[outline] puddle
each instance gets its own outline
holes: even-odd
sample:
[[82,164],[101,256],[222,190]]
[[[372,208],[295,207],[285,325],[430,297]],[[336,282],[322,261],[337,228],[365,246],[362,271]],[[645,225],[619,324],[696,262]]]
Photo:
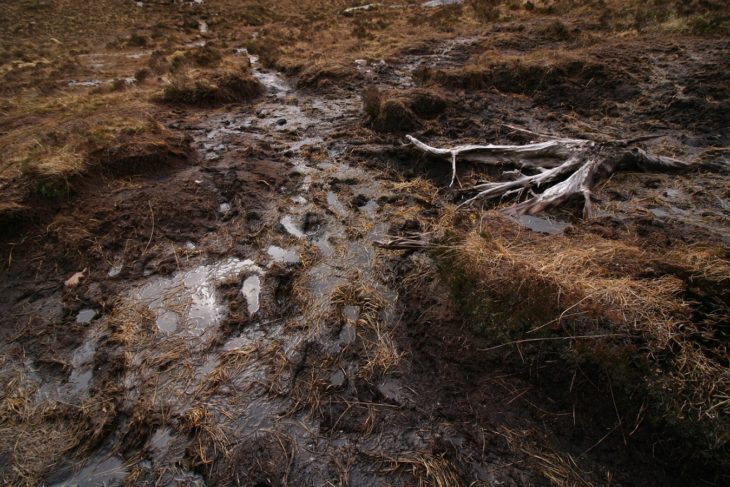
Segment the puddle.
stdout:
[[373,200],[369,200],[364,206],[358,208],[367,214],[371,219],[376,217],[379,209],[380,208],[377,202]]
[[390,227],[390,223],[379,223],[373,227],[373,229],[369,232],[367,237],[370,242],[375,242],[373,241],[381,240],[387,236]]
[[261,290],[261,278],[257,275],[251,275],[244,281],[241,292],[246,299],[248,307],[248,311],[250,315],[255,314],[260,308],[259,298]]
[[325,232],[324,234],[314,239],[312,242],[322,254],[324,257],[329,258],[333,256],[334,252],[334,248],[330,240],[332,236],[329,232]]
[[359,318],[361,309],[359,306],[348,305],[342,308],[342,314],[345,319],[352,323],[356,323]]
[[423,7],[430,8],[448,5],[460,4],[463,3],[463,0],[430,0],[420,5]]
[[149,448],[153,462],[158,463],[166,462],[170,463],[181,460],[184,452],[174,446],[174,441],[178,438],[169,428],[165,427],[156,430],[149,441]]
[[397,379],[386,379],[383,383],[378,386],[378,389],[383,396],[388,400],[393,401],[397,403],[401,403],[402,399],[402,387],[400,383]]
[[347,8],[343,11],[344,14],[349,15],[360,12],[365,12],[383,7],[383,3],[373,3],[364,5],[351,7]]
[[291,216],[287,215],[282,218],[280,222],[286,231],[291,235],[297,238],[303,238],[306,236],[303,232],[299,227],[293,220]]
[[82,324],[89,324],[96,317],[97,313],[94,309],[86,308],[79,311],[76,318],[76,322]]
[[309,269],[308,274],[309,277],[308,288],[315,296],[320,297],[328,294],[338,287],[347,283],[347,281],[343,276],[337,275],[336,271],[329,264],[319,264]]
[[59,483],[51,484],[52,487],[85,487],[116,486],[121,485],[123,481],[128,475],[128,470],[121,459],[117,457],[100,456],[89,461],[83,469],[66,480]]
[[344,385],[346,380],[346,377],[344,373],[340,370],[335,372],[330,376],[329,381],[331,386],[334,387],[340,387]]
[[356,327],[354,323],[347,323],[342,329],[339,336],[339,340],[341,344],[345,345],[349,345],[354,343],[357,337]]
[[263,70],[258,67],[259,61],[259,57],[256,55],[250,54],[246,48],[240,48],[235,51],[248,57],[251,65],[253,75],[269,92],[275,94],[278,98],[283,96],[291,91],[291,87],[287,81],[277,73]]
[[336,215],[340,217],[344,217],[348,215],[349,211],[345,207],[339,200],[337,194],[330,190],[327,195],[327,202],[329,207]]
[[300,261],[299,254],[295,251],[271,245],[267,250],[267,254],[272,258],[272,263],[276,262],[280,262],[290,264],[298,263]]
[[307,199],[300,195],[299,196],[293,197],[291,199],[293,202],[298,204],[301,205],[307,204]]
[[136,83],[136,79],[133,77],[124,77],[120,78],[101,80],[96,79],[86,80],[73,80],[68,82],[67,85],[69,87],[99,87],[97,86],[112,84],[116,82],[121,81],[126,85],[133,85]]
[[115,277],[119,275],[123,269],[123,264],[120,264],[112,266],[108,272],[108,277]]
[[155,312],[157,325],[160,330],[169,333],[175,332],[183,325],[197,335],[201,335],[207,327],[217,324],[224,316],[225,308],[219,301],[216,289],[217,285],[226,280],[236,278],[246,271],[263,275],[263,270],[251,260],[242,260],[235,258],[229,258],[215,264],[203,265],[188,271],[176,273],[172,278],[160,278],[138,288],[132,295],[132,300],[144,303]]
[[688,212],[676,207],[672,206],[667,209],[665,208],[653,208],[648,210],[656,217],[662,219],[668,219],[682,217],[688,215]]
[[313,146],[322,143],[323,139],[320,137],[306,137],[290,145],[289,150],[294,152],[299,151],[302,147],[309,146]]
[[543,218],[531,215],[521,215],[515,220],[522,226],[536,232],[554,235],[563,233],[565,229],[571,226],[569,223],[560,221]]
[[101,80],[73,80],[68,82],[68,87],[96,87],[105,82]]

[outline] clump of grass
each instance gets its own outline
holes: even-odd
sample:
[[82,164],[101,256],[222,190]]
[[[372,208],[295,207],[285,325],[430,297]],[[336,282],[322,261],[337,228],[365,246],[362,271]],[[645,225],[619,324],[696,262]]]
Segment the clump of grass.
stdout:
[[175,51],[165,58],[167,65],[168,72],[174,73],[179,71],[185,67],[207,67],[211,68],[216,66],[221,62],[223,58],[220,52],[216,49],[208,45],[188,49]]
[[367,124],[376,131],[387,133],[399,133],[414,130],[422,125],[420,118],[431,119],[436,117],[446,110],[448,103],[446,98],[433,90],[421,88],[400,92],[382,92],[377,86],[369,86],[362,92],[361,97],[363,104],[363,109],[367,118]]
[[400,470],[409,471],[417,483],[412,485],[427,486],[444,487],[456,485],[463,485],[464,482],[452,463],[444,454],[436,454],[421,452],[413,452],[415,453],[389,454],[380,453],[375,456],[388,467],[383,470],[389,472]]
[[397,98],[385,98],[371,89],[363,94],[364,109],[368,117],[368,125],[378,132],[389,133],[400,133],[410,131],[419,127],[421,123],[411,109],[403,99]]
[[503,0],[469,0],[466,2],[472,11],[475,18],[481,21],[489,22],[498,20],[500,16],[499,7]]
[[308,65],[302,69],[299,74],[298,86],[303,87],[308,87],[327,88],[336,83],[342,82],[351,78],[355,75],[355,71],[350,67],[334,62],[316,62]]
[[[4,165],[0,167],[0,176],[13,181],[12,185],[26,184],[37,197],[58,198],[69,193],[71,179],[97,169],[113,174],[128,174],[135,171],[152,169],[162,162],[185,154],[187,150],[186,138],[161,126],[142,103],[130,103],[123,94],[109,93],[93,95],[69,95],[48,101],[42,99],[14,106],[10,113],[10,130],[0,136],[0,140],[6,148]],[[17,197],[23,198],[21,191]]]
[[332,303],[337,306],[356,306],[359,310],[359,316],[356,322],[357,334],[363,346],[365,359],[358,372],[359,377],[369,382],[374,383],[383,376],[397,367],[401,360],[403,355],[398,347],[391,330],[384,326],[381,319],[381,312],[387,306],[387,302],[373,286],[367,282],[357,282],[342,286],[333,291]]
[[169,84],[165,87],[157,99],[166,103],[199,106],[212,106],[230,103],[249,101],[263,93],[263,88],[259,81],[251,75],[249,70],[246,66],[236,63],[229,63],[216,69],[211,70],[201,69],[191,69],[175,74]]
[[3,452],[14,452],[0,475],[4,485],[38,485],[49,472],[64,458],[73,452],[82,454],[96,446],[116,414],[116,407],[105,391],[92,398],[86,398],[75,404],[53,399],[38,400],[37,395],[39,384],[21,372],[8,374],[3,373],[0,391],[0,447]]
[[[695,456],[721,463],[726,462],[730,427],[727,414],[730,382],[722,337],[722,321],[729,311],[720,296],[730,274],[730,255],[718,249],[687,249],[667,255],[656,254],[635,244],[605,239],[591,234],[579,234],[573,237],[541,236],[521,230],[519,226],[496,213],[490,213],[490,224],[484,231],[469,231],[455,254],[446,259],[452,271],[447,275],[456,296],[463,306],[465,318],[485,334],[493,338],[497,348],[516,343],[523,354],[532,349],[557,353],[562,361],[593,368],[634,401],[650,403],[653,422],[672,426]],[[688,296],[699,277],[706,282],[703,291],[714,290],[716,297],[704,297],[717,305],[706,313]]]
[[381,92],[377,86],[371,85],[364,89],[361,96],[362,99],[364,112],[371,121],[377,119],[380,114],[380,109],[382,101],[382,96]]

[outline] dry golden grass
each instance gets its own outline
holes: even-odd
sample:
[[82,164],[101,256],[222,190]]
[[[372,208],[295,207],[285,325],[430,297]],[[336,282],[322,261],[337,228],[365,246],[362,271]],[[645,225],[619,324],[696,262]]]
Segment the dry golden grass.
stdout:
[[69,404],[56,399],[37,399],[38,383],[21,374],[3,377],[0,393],[0,451],[12,453],[12,459],[0,476],[5,485],[37,485],[51,469],[72,452],[79,452],[98,443],[108,422],[112,420],[116,414],[116,410],[110,398],[101,394],[94,398],[87,398],[76,404]]
[[184,426],[194,437],[194,441],[188,448],[188,453],[191,457],[193,464],[198,467],[210,467],[218,457],[227,457],[230,453],[230,441],[226,432],[218,421],[215,420],[214,413],[205,405],[200,404],[194,407],[188,412],[184,419]]
[[388,474],[404,470],[409,471],[413,478],[418,482],[418,486],[448,487],[463,484],[456,469],[447,458],[442,455],[437,455],[420,452],[416,453],[395,455],[379,454],[375,457],[384,463],[383,471]]
[[381,320],[381,313],[388,304],[387,300],[372,286],[359,280],[354,283],[342,286],[334,291],[332,299],[333,304],[340,307],[349,306],[355,306],[359,308],[359,316],[356,322],[356,332],[362,343],[365,350],[364,361],[358,371],[359,377],[370,382],[376,381],[384,375],[396,368],[402,360],[403,354],[399,349],[392,330],[385,327]]
[[[113,174],[127,174],[137,171],[153,170],[161,163],[184,154],[187,149],[184,137],[165,128],[157,121],[155,111],[143,102],[131,102],[123,93],[92,95],[71,94],[50,100],[43,98],[28,100],[19,100],[5,118],[3,125],[7,129],[0,137],[0,142],[7,148],[6,157],[0,170],[0,178],[11,180],[23,177],[57,184],[95,168]],[[35,189],[42,196],[50,196],[40,187]]]
[[207,69],[198,68],[188,69],[180,69],[173,74],[169,83],[163,87],[163,91],[159,96],[159,100],[166,103],[200,106],[210,106],[228,103],[249,101],[263,93],[263,88],[259,81],[252,76],[247,61],[227,59],[217,66]]
[[687,288],[698,279],[704,280],[703,288],[722,293],[730,271],[730,260],[725,250],[702,247],[659,253],[639,244],[606,239],[589,233],[578,232],[572,236],[543,236],[527,231],[495,212],[490,212],[488,226],[466,234],[462,245],[446,260],[455,265],[447,276],[458,298],[465,306],[465,318],[495,339],[495,348],[518,343],[523,353],[529,345],[557,346],[566,361],[588,362],[607,372],[612,383],[623,390],[641,390],[640,397],[651,397],[654,416],[670,423],[698,444],[698,450],[711,455],[727,446],[730,379],[725,361],[726,347],[716,339],[697,339],[701,336],[711,337],[727,314],[709,314],[696,322],[696,305],[687,298]]
[[576,458],[567,453],[560,453],[554,450],[543,435],[536,431],[528,430],[516,430],[501,426],[495,433],[503,438],[512,452],[525,454],[533,462],[537,464],[540,471],[550,485],[557,487],[591,487],[595,485],[611,485],[610,473],[604,484],[602,478],[594,472],[589,472],[581,465],[580,457]]

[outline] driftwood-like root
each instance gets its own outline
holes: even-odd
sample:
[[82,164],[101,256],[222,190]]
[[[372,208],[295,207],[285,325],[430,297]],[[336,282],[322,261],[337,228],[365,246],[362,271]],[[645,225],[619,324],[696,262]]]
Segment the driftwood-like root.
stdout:
[[[602,143],[580,139],[559,139],[523,145],[463,145],[450,148],[438,148],[430,146],[407,134],[407,139],[420,151],[450,160],[452,171],[451,186],[455,180],[457,159],[496,166],[515,166],[517,170],[504,171],[503,175],[512,180],[479,184],[470,189],[477,193],[461,204],[467,205],[479,200],[487,200],[513,197],[519,202],[504,211],[515,214],[536,214],[559,206],[577,197],[583,198],[583,215],[588,219],[591,215],[591,192],[595,184],[619,169],[632,167],[644,170],[669,170],[685,168],[688,164],[673,158],[651,155],[638,148],[627,150],[625,141]],[[526,175],[521,171],[527,169],[536,174]],[[524,201],[524,195],[530,196]]]

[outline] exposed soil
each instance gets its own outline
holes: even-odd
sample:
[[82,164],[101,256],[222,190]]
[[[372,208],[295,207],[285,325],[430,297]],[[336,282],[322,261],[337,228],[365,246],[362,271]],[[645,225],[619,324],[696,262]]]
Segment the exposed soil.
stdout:
[[[0,373],[5,398],[13,397],[17,415],[5,421],[0,448],[0,477],[9,484],[72,485],[354,485],[684,485],[723,482],[722,472],[698,471],[698,464],[671,465],[656,438],[661,432],[648,425],[633,435],[615,433],[615,406],[573,391],[562,375],[522,364],[518,349],[484,352],[492,344],[469,327],[428,251],[387,251],[374,244],[388,235],[404,235],[434,227],[462,196],[456,191],[427,192],[448,186],[450,167],[406,149],[399,135],[408,132],[442,145],[473,142],[525,142],[531,138],[504,125],[517,125],[541,133],[602,138],[655,135],[646,148],[706,164],[684,174],[618,173],[596,193],[597,217],[586,223],[568,209],[555,216],[565,223],[556,232],[570,232],[570,224],[612,239],[633,239],[666,249],[697,243],[730,246],[730,190],[726,151],[730,141],[729,44],[727,38],[634,39],[624,44],[595,42],[583,58],[546,65],[530,61],[485,63],[479,36],[428,41],[383,62],[367,60],[336,70],[308,70],[293,78],[267,67],[243,48],[237,51],[266,91],[256,99],[220,107],[172,109],[164,116],[165,127],[190,140],[191,148],[169,154],[145,167],[145,154],[117,157],[128,171],[91,172],[73,181],[73,194],[0,238],[3,260],[0,284]],[[512,53],[547,44],[572,42],[573,33],[538,23],[524,31],[495,26],[501,50]],[[367,86],[379,85],[378,111],[368,118],[360,95]],[[458,175],[463,183],[485,176],[466,164]],[[523,221],[527,231],[554,231],[547,221]],[[78,286],[67,280],[82,271]]]

